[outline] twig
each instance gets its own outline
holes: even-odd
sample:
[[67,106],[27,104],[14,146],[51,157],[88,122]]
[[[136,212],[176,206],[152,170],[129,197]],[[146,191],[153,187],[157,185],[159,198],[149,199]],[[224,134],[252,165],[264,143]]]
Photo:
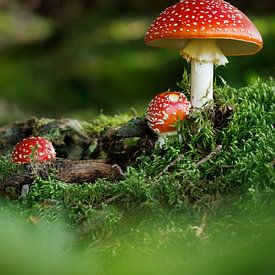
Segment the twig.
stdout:
[[169,169],[174,166],[184,158],[184,155],[182,154],[180,155],[173,161],[168,165],[166,166],[164,170],[161,171],[158,175],[158,176],[162,176],[164,173],[168,172]]
[[[196,165],[197,168],[203,164],[208,161],[219,153],[222,149],[222,145],[218,145],[214,151],[213,151],[208,155],[204,158],[197,162]],[[162,176],[164,173],[168,172],[169,169],[174,166],[183,159],[184,159],[184,155],[182,154],[181,154],[173,161],[162,170],[158,175],[158,176]]]
[[196,167],[199,167],[200,166],[215,156],[222,150],[222,145],[218,145],[214,151],[213,151],[207,156],[196,163]]
[[126,175],[124,173],[122,169],[118,164],[114,164],[112,167],[116,172],[118,177],[120,178],[118,179],[122,179],[120,180],[126,179]]
[[120,198],[125,195],[123,194],[120,194],[116,195],[105,200],[104,203],[107,204],[111,203]]

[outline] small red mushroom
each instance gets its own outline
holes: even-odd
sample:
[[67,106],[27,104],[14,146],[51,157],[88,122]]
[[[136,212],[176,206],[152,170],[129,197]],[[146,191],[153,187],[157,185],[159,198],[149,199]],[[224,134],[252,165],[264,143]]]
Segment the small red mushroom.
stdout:
[[159,47],[179,51],[183,58],[191,63],[191,103],[194,108],[202,108],[207,105],[213,100],[213,74],[214,66],[225,65],[228,61],[226,56],[250,55],[255,54],[260,51],[263,46],[263,40],[258,30],[245,14],[229,3],[222,0],[182,0],[174,5],[169,7],[156,18],[146,33],[145,38],[145,43],[150,46]]
[[176,134],[176,129],[175,122],[181,121],[185,119],[189,113],[190,107],[190,102],[186,99],[185,95],[179,92],[174,92],[168,91],[170,92],[164,92],[157,95],[153,98],[148,107],[146,114],[146,118],[149,126],[159,137],[158,143],[159,142],[161,146],[165,143],[165,139],[164,139],[167,135],[171,135]]
[[12,152],[12,162],[17,163],[29,163],[33,161],[38,162],[43,162],[51,160],[56,158],[56,153],[54,148],[51,142],[46,139],[42,137],[30,137],[24,139],[20,142],[17,143]]

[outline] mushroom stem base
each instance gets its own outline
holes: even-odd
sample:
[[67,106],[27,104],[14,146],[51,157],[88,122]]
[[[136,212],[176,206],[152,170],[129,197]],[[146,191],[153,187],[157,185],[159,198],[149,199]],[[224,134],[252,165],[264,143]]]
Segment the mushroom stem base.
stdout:
[[158,144],[161,149],[165,144],[166,142],[166,138],[169,136],[176,135],[177,133],[176,129],[175,131],[174,131],[163,133],[158,134],[158,139],[156,143],[157,146]]
[[191,105],[195,108],[201,108],[206,107],[212,100],[213,102],[213,70],[214,72],[213,64],[212,62],[202,63],[196,61],[192,61],[191,66]]

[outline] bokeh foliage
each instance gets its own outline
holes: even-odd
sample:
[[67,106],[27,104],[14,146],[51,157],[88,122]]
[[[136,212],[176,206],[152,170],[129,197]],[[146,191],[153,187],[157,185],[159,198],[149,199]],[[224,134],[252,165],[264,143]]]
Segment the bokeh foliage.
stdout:
[[[153,19],[165,5],[156,0],[155,10],[147,4],[134,1],[115,3],[93,1],[89,4],[84,1],[78,2],[83,8],[77,8],[68,1],[60,1],[59,5],[52,2],[42,4],[32,10],[4,9],[0,14],[0,32],[2,39],[0,55],[1,59],[0,70],[0,105],[2,112],[0,119],[4,120],[23,117],[26,113],[30,115],[67,116],[79,114],[86,118],[91,117],[102,109],[105,113],[124,112],[133,107],[139,111],[143,112],[150,98],[158,92],[169,89],[177,89],[175,83],[179,81],[183,70],[189,66],[177,53],[145,46],[143,39],[144,34]],[[216,77],[220,75],[227,81],[230,86],[237,87],[246,85],[251,78],[274,76],[274,53],[273,48],[275,33],[274,16],[252,15],[252,19],[263,35],[265,48],[257,55],[244,57],[232,57],[229,64],[225,67],[219,67],[216,71]],[[74,10],[76,14],[65,13],[69,10]],[[53,13],[58,10],[59,16]]]

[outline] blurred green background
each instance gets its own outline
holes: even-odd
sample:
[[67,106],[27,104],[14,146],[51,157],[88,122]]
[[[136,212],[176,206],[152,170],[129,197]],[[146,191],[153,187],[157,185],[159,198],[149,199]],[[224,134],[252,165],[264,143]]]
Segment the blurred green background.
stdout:
[[[130,111],[131,107],[140,112],[144,111],[149,100],[155,93],[168,89],[177,89],[177,84],[181,79],[184,68],[188,68],[188,64],[175,52],[145,46],[143,39],[144,34],[153,19],[166,7],[177,1],[144,0],[0,0],[0,124],[6,123],[15,119],[22,119],[33,115],[38,116],[61,117],[70,116],[90,119],[102,111],[107,114]],[[248,14],[262,34],[264,41],[264,48],[257,56],[235,57],[229,58],[230,63],[225,67],[219,67],[216,71],[216,76],[220,75],[230,86],[239,87],[244,85],[252,78],[274,76],[275,44],[275,5],[273,0],[236,0],[230,2]]]

